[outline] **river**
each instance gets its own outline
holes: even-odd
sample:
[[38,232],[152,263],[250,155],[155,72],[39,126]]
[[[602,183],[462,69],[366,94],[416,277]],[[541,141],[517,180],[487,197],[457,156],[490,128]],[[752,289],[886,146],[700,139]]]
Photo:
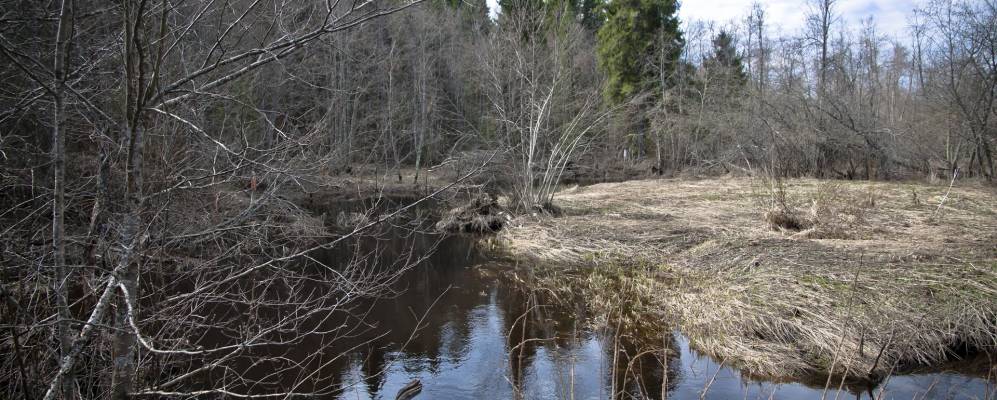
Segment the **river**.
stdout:
[[[315,347],[337,352],[335,361],[321,364],[319,374],[336,383],[335,399],[394,399],[400,390],[415,379],[423,386],[416,399],[604,399],[615,398],[733,399],[994,399],[997,395],[993,378],[986,379],[991,363],[979,357],[924,371],[893,376],[880,384],[830,382],[823,378],[776,380],[755,378],[691,348],[689,340],[676,327],[660,326],[654,331],[629,332],[623,325],[607,323],[581,301],[566,302],[551,291],[533,285],[536,268],[509,260],[488,248],[487,242],[464,236],[441,237],[427,234],[409,234],[403,229],[391,229],[343,248],[314,253],[313,257],[330,265],[345,262],[357,248],[373,255],[381,268],[402,265],[409,255],[429,255],[391,285],[393,296],[364,300],[354,308],[363,316],[349,323],[365,325],[362,335],[339,340],[334,350],[315,343]],[[313,351],[306,342],[299,352]]]

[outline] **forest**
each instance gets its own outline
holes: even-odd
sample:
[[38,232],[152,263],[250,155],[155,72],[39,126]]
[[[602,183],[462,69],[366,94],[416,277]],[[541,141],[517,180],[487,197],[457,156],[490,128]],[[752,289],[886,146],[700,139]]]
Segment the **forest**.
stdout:
[[[680,20],[677,0],[500,0],[493,10],[482,0],[0,0],[0,384],[0,397],[13,399],[338,397],[344,378],[322,372],[383,336],[371,320],[369,300],[399,297],[398,279],[453,246],[450,236],[498,234],[513,258],[594,267],[579,282],[614,293],[645,284],[630,269],[661,278],[647,285],[693,284],[720,276],[751,288],[784,278],[684,270],[683,263],[721,265],[766,259],[745,249],[761,236],[772,253],[808,263],[790,285],[811,284],[820,307],[847,308],[839,317],[801,323],[780,319],[806,308],[786,299],[780,314],[707,286],[650,301],[672,317],[699,350],[753,373],[780,376],[817,372],[828,376],[825,391],[850,375],[877,382],[905,366],[937,364],[958,352],[993,352],[997,329],[997,196],[994,187],[997,138],[997,0],[914,0],[903,36],[882,34],[872,16],[855,26],[841,17],[840,0],[808,0],[800,16],[804,29],[786,32],[762,3],[747,4],[740,19],[722,22]],[[671,387],[667,350],[660,351],[656,390],[645,390],[628,363],[610,379],[612,398],[648,398]],[[733,340],[742,337],[796,352],[785,371]],[[394,342],[418,342],[435,314],[433,301],[400,313],[417,321]],[[887,250],[881,239],[897,245],[895,254],[855,259],[821,248],[830,241],[869,242],[857,254]],[[585,291],[566,287],[537,267],[529,290],[567,298]],[[836,260],[885,260],[876,267],[895,275],[815,268]],[[735,215],[714,229],[679,222],[694,211]],[[722,326],[691,319],[724,308],[720,303],[750,307],[756,318],[732,308]],[[913,293],[907,282],[940,302],[904,308],[895,299]],[[885,325],[884,310],[854,311],[855,295],[904,316]],[[525,308],[507,312],[512,327],[539,305],[531,294]],[[647,320],[606,305],[608,322]],[[813,326],[853,326],[859,334],[809,331]],[[645,224],[661,231],[653,240],[633,227]],[[766,295],[781,299],[791,291],[764,286]],[[893,234],[923,223],[923,236]],[[595,293],[585,300],[596,314],[603,296]],[[730,179],[704,189],[689,181]],[[708,252],[720,236],[728,253]],[[762,233],[735,231],[756,221]],[[642,256],[639,268],[622,261]],[[515,389],[525,379],[511,372]],[[922,328],[905,334],[903,324]]]

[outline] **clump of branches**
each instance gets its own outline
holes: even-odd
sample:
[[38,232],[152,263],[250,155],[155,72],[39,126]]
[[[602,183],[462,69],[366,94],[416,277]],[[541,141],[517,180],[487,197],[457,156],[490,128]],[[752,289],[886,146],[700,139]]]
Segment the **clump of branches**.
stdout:
[[524,210],[547,212],[553,210],[553,199],[564,173],[587,148],[599,131],[608,112],[600,110],[598,86],[590,83],[599,81],[594,60],[590,55],[593,44],[582,26],[572,21],[565,10],[545,10],[538,12],[527,10],[514,10],[503,18],[497,32],[489,37],[480,54],[483,75],[487,78],[486,90],[498,133],[497,145],[513,154],[510,166],[514,172],[512,196],[517,207]]
[[[394,265],[375,264],[379,250],[357,247],[333,263],[308,257],[316,250],[346,245],[384,219],[377,219],[343,234],[333,234],[285,195],[310,183],[338,155],[309,151],[327,135],[323,121],[337,110],[329,106],[316,112],[275,111],[261,97],[280,102],[295,94],[270,92],[285,74],[284,66],[315,56],[318,43],[419,3],[348,3],[299,0],[232,3],[131,0],[120,2],[64,1],[44,3],[2,2],[4,24],[0,36],[1,75],[5,82],[0,129],[14,134],[3,136],[3,203],[2,293],[4,305],[0,372],[5,396],[43,399],[221,396],[332,394],[337,386],[327,376],[305,373],[342,356],[341,339],[363,333],[362,310],[353,309],[358,298],[389,295],[388,282],[419,260],[419,256],[398,256]],[[308,342],[309,353],[295,352]]]

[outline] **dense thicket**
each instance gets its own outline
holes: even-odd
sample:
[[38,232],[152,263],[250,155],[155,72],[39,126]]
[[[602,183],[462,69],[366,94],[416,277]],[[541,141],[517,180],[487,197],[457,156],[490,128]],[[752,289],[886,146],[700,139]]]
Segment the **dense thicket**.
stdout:
[[[963,175],[993,178],[997,104],[997,1],[929,0],[912,15],[909,37],[890,38],[877,33],[874,21],[844,27],[831,0],[813,1],[805,32],[776,37],[762,7],[745,10],[746,20],[721,26],[686,21],[680,29],[672,0],[503,1],[502,12],[492,19],[482,0],[437,2],[280,0],[186,1],[169,0],[51,1],[1,0],[0,5],[0,237],[3,397],[183,396],[201,393],[239,394],[251,385],[256,391],[327,393],[334,383],[304,376],[291,389],[249,372],[323,363],[319,351],[296,358],[250,351],[258,346],[290,347],[314,335],[357,336],[357,330],[326,331],[313,315],[351,314],[351,300],[381,293],[390,277],[365,268],[361,251],[338,267],[316,265],[320,279],[292,267],[313,245],[329,247],[346,237],[332,235],[284,194],[361,168],[399,180],[425,181],[427,171],[489,159],[494,169],[478,178],[485,189],[506,191],[520,209],[549,209],[556,186],[567,179],[620,179],[628,174],[741,171],[872,179]],[[224,339],[211,343],[198,342],[205,335]],[[335,339],[321,345],[337,352]]]
[[[658,161],[665,171],[697,167],[723,172],[735,169],[763,169],[779,175],[806,175],[835,178],[891,179],[917,177],[981,176],[989,180],[994,178],[993,152],[997,131],[995,123],[997,2],[989,1],[924,1],[911,15],[910,36],[884,36],[877,31],[874,19],[865,20],[861,26],[844,26],[832,0],[812,0],[805,32],[771,38],[772,25],[759,5],[751,9],[743,23],[718,26],[696,23],[687,26],[684,60],[693,64],[694,78],[680,80],[672,100],[655,109],[657,138],[667,137]],[[742,78],[737,64],[743,64],[748,79]]]

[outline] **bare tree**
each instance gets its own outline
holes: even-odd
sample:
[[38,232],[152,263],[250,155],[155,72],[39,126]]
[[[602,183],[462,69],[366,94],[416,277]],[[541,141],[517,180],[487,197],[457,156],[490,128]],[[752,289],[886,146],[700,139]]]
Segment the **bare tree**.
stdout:
[[594,70],[592,59],[577,65],[576,55],[590,48],[582,40],[583,28],[574,23],[560,24],[556,19],[551,22],[544,13],[521,12],[503,16],[503,24],[479,55],[489,86],[488,95],[496,121],[503,132],[501,146],[514,154],[515,172],[514,197],[519,207],[529,210],[551,211],[553,198],[565,170],[585,149],[593,134],[608,113],[598,111],[598,87],[594,85],[582,88],[575,84],[585,69]]
[[[21,116],[46,93],[52,98],[51,131],[52,207],[50,252],[34,253],[29,244],[9,248],[4,254],[37,254],[37,261],[51,266],[52,309],[32,301],[25,306],[40,312],[32,321],[14,323],[15,335],[36,342],[45,326],[56,326],[59,350],[30,377],[22,373],[21,387],[45,383],[45,398],[105,395],[116,398],[149,395],[233,394],[233,376],[207,388],[191,389],[201,374],[231,367],[236,358],[264,345],[294,343],[304,337],[327,333],[312,318],[323,311],[344,310],[351,300],[380,291],[391,274],[371,275],[347,266],[342,272],[329,269],[323,293],[343,293],[329,300],[286,283],[304,278],[286,268],[311,249],[332,245],[374,226],[367,223],[348,235],[329,237],[319,233],[303,212],[276,194],[314,169],[305,149],[320,137],[317,129],[296,129],[240,96],[240,88],[262,71],[280,72],[274,65],[298,56],[326,37],[415,5],[418,1],[393,4],[310,1],[250,1],[231,4],[136,0],[85,5],[68,0],[59,2],[53,12],[42,5],[19,10],[10,21],[23,25],[31,21],[52,21],[50,54],[39,45],[45,29],[20,33],[6,29],[0,32],[0,53],[12,64],[3,71],[23,88],[23,96],[3,117]],[[96,164],[109,189],[96,203],[87,236],[100,236],[95,226],[107,225],[114,234],[92,245],[96,263],[71,274],[70,264],[88,259],[69,253],[67,227],[67,210],[77,211],[79,195],[70,193],[67,156],[88,161],[85,151],[67,149],[67,136],[83,128],[95,132],[91,137],[102,143],[106,132],[112,148]],[[204,320],[204,313],[216,312],[215,298],[231,296],[234,309],[257,310],[248,314],[271,319],[275,310],[295,310],[303,314],[259,324],[215,346],[195,343],[214,327],[239,330],[234,314],[219,321]],[[224,244],[234,245],[218,257],[182,264],[189,269],[167,284],[161,270],[150,263],[150,257],[175,260]],[[270,127],[263,137],[248,126],[234,127],[220,105],[227,104],[245,111],[236,118]],[[111,372],[106,387],[89,374],[85,382],[74,379],[76,370],[104,366]],[[231,290],[263,270],[274,275],[243,290]],[[265,301],[280,283],[292,294],[276,303]],[[8,228],[30,230],[32,224],[41,221],[28,214]],[[214,220],[203,220],[189,211],[214,206]],[[282,331],[314,325],[295,338],[280,338]],[[150,361],[164,368],[166,380],[148,372]],[[213,192],[216,199],[193,207],[196,197]],[[80,321],[73,317],[71,303],[83,313]],[[94,350],[110,347],[110,360]],[[267,245],[253,249],[244,246],[256,240]],[[301,248],[301,234],[314,244]],[[182,365],[189,371],[170,377]],[[107,332],[109,340],[100,340],[98,332]],[[352,263],[358,265],[367,257],[360,255]],[[71,179],[82,179],[76,169]]]

